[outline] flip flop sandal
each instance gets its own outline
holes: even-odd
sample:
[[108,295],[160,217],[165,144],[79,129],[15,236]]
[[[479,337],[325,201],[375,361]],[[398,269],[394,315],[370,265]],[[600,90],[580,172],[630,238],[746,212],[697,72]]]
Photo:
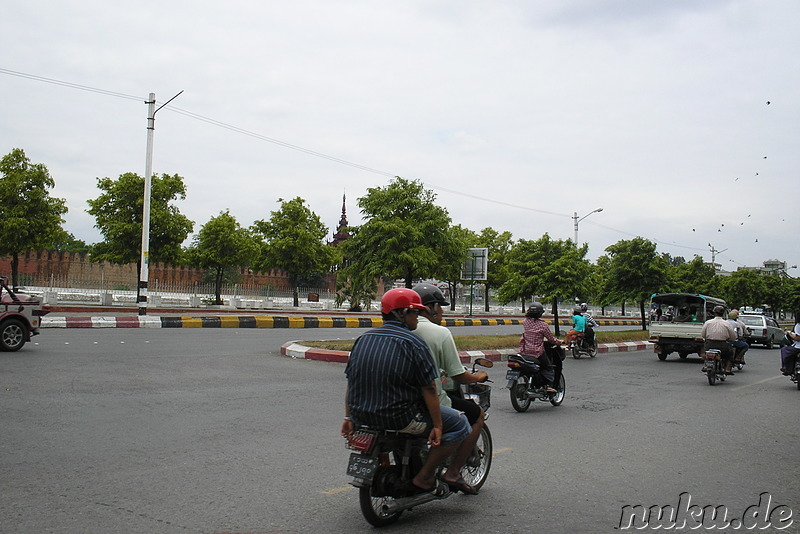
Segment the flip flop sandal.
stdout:
[[448,485],[452,491],[460,491],[465,494],[470,495],[477,495],[480,491],[472,486],[470,486],[462,477],[455,481],[444,481],[444,483]]

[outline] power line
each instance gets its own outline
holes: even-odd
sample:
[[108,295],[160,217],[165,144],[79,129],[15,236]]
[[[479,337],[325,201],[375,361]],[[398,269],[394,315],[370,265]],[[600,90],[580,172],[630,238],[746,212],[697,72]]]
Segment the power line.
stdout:
[[[186,110],[175,107],[164,108],[168,111],[186,116],[202,122],[299,152],[375,174],[392,178],[398,174],[377,169],[273,138]],[[0,73],[22,78],[114,97],[138,101],[147,101],[143,97],[102,89],[2,68],[0,68]],[[423,181],[430,187],[437,190],[502,206],[560,217],[571,218],[569,214],[558,213],[501,201],[456,190],[447,188]],[[638,237],[638,235],[600,224],[594,221],[590,221],[586,224],[592,224],[627,236]],[[670,243],[656,239],[651,240],[667,246],[699,251],[706,250],[701,248],[687,246]]]

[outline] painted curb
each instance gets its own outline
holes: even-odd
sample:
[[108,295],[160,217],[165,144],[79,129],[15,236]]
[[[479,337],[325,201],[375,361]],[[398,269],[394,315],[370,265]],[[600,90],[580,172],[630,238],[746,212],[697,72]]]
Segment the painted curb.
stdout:
[[[46,316],[42,318],[41,327],[46,328],[374,328],[382,326],[383,320],[379,317],[323,316],[289,316],[255,315],[244,316],[232,315],[204,316],[147,316],[128,315],[124,316]],[[442,325],[448,327],[471,326],[515,326],[522,325],[523,318],[445,318]],[[621,320],[599,320],[600,325],[639,326],[639,322],[619,319]],[[569,326],[569,322],[560,321],[562,325]]]
[[[281,355],[297,359],[304,359],[340,363],[346,363],[349,357],[349,352],[315,348],[301,345],[299,341],[290,341],[281,346]],[[466,364],[472,363],[477,358],[482,357],[494,361],[507,361],[509,355],[517,354],[515,349],[500,349],[496,350],[476,351],[459,351],[459,356],[462,362]],[[621,342],[623,343],[602,344],[598,345],[598,354],[617,352],[628,352],[643,351],[653,346],[648,342]]]

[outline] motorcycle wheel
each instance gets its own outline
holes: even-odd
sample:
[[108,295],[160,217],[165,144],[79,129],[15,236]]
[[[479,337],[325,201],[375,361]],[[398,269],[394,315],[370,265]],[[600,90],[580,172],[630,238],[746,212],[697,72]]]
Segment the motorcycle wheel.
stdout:
[[713,369],[708,371],[707,372],[707,376],[708,382],[711,386],[715,385],[716,379],[716,373]]
[[800,390],[800,376],[796,376],[797,380],[796,379],[797,389]]
[[363,487],[359,489],[359,502],[362,513],[367,522],[376,527],[381,527],[390,525],[397,521],[402,513],[402,511],[389,514],[384,512],[382,508],[384,504],[395,499],[387,496],[381,497],[372,496],[373,486],[369,487]]
[[550,403],[554,406],[558,406],[562,404],[565,394],[566,389],[565,384],[565,379],[562,373],[560,377],[558,385],[556,388],[558,392],[550,397]]
[[491,466],[493,450],[493,444],[491,434],[485,423],[481,429],[480,435],[471,453],[460,473],[468,485],[478,489],[484,484],[488,476]]
[[512,407],[519,412],[523,412],[527,411],[531,404],[532,400],[527,394],[527,392],[529,385],[529,377],[521,378],[510,390],[510,396]]
[[592,358],[596,357],[597,353],[597,345],[596,341],[593,341],[588,347],[588,353],[591,358]]
[[577,344],[573,344],[572,349],[572,354],[574,359],[580,359],[581,355],[581,352]]

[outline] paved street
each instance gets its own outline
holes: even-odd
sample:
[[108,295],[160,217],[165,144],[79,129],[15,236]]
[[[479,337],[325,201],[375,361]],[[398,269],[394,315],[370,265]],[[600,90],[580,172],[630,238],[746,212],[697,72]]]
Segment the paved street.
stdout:
[[[359,532],[368,530],[344,471],[348,454],[338,433],[343,407],[344,365],[279,357],[279,345],[291,339],[353,337],[355,329],[273,330],[239,329],[117,329],[48,329],[17,353],[0,353],[0,391],[2,406],[0,532],[9,533],[194,533]],[[709,387],[696,358],[659,360],[650,352],[605,354],[594,359],[566,360],[567,397],[560,408],[540,403],[521,415],[512,410],[504,384],[505,366],[489,370],[495,386],[489,424],[494,436],[495,458],[487,484],[478,497],[457,496],[406,512],[392,532],[618,532],[623,505],[677,506],[682,493],[691,495],[692,505],[726,505],[729,519],[738,518],[766,492],[772,496],[771,506],[792,506],[794,524],[781,532],[794,532],[800,524],[796,459],[800,449],[797,429],[789,418],[800,394],[788,378],[777,376],[778,350],[752,349],[746,369],[724,383]]]

